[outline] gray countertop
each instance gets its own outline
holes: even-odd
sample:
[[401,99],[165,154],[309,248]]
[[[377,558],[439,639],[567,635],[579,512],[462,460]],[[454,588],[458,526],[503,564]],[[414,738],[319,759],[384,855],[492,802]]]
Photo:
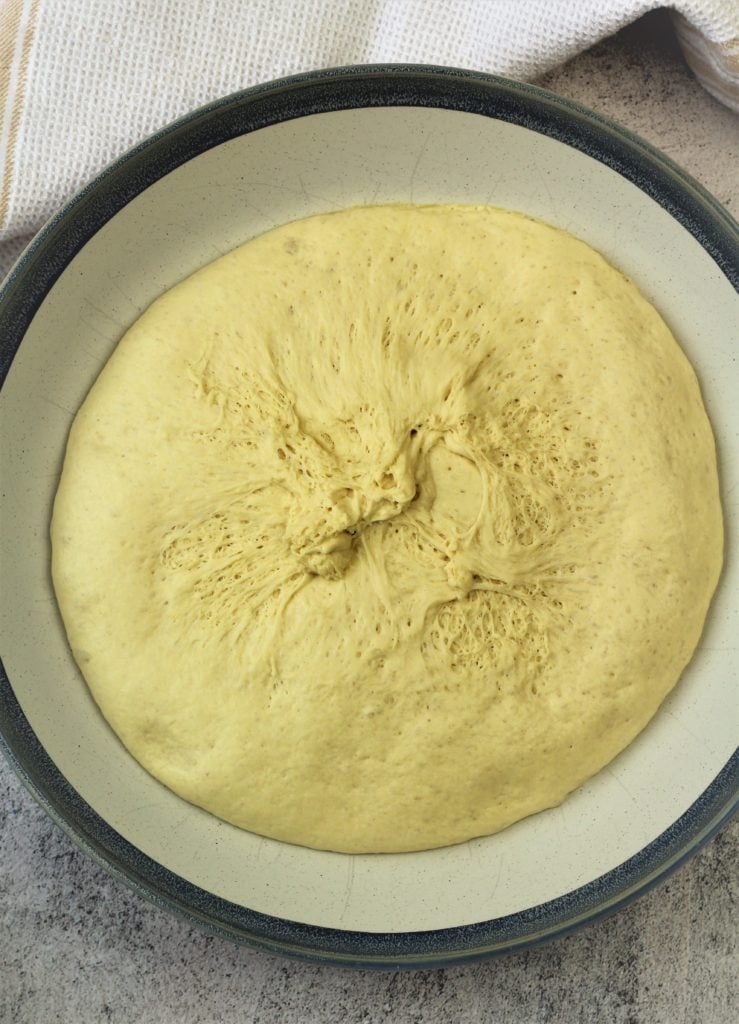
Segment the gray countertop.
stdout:
[[[336,1022],[360,1024],[469,1022],[579,1024],[733,1024],[739,999],[736,910],[739,825],[730,826],[665,883],[622,912],[539,949],[475,965],[443,971],[396,973],[351,972],[290,962],[253,952],[200,932],[142,900],[91,862],[48,820],[0,758],[0,1022],[18,1024],[113,1022],[253,1022],[257,1024]],[[739,205],[739,120],[702,90],[687,69],[672,38],[667,16],[651,15],[543,78],[540,84],[609,115],[655,144],[702,182],[736,216]]]

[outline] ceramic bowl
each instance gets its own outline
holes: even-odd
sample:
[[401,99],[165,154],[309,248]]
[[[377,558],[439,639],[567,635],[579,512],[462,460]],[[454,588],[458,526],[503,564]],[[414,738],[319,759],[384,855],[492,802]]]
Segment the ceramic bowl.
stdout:
[[356,204],[395,202],[489,203],[526,212],[579,235],[630,276],[661,311],[697,369],[717,437],[728,531],[737,499],[736,322],[737,226],[713,198],[659,153],[615,124],[572,103],[527,85],[452,69],[388,66],[348,68],[308,74],[247,90],[196,111],[135,148],[88,185],[43,229],[9,275],[1,298],[4,448],[3,570],[1,726],[10,761],[45,809],[92,857],[144,895],[223,935],[275,952],[354,966],[400,967],[449,964],[525,947],[614,910],[660,880],[720,827],[735,806],[739,769],[735,693],[737,553],[730,537],[725,568],[699,650],[677,687],[646,730],[614,762],[557,808],[526,819],[498,835],[427,853],[351,856],[294,847],[241,831],[184,802],[148,775],[129,755],[100,716],[69,653],[49,578],[49,518],[68,431],[75,412],[120,336],[156,296],[202,265],[260,232],[289,220]]

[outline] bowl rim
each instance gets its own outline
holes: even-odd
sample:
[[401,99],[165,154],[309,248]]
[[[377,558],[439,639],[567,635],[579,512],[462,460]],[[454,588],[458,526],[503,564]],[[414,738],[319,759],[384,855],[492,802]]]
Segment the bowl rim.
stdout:
[[[192,157],[233,138],[282,122],[318,113],[372,107],[431,107],[478,114],[530,128],[590,155],[634,183],[686,228],[739,291],[739,226],[713,196],[662,153],[611,119],[538,87],[475,71],[428,65],[382,64],[329,68],[264,83],[218,99],[174,121],[125,153],[87,184],[48,221],[14,265],[0,291],[0,384],[4,383],[22,339],[42,301],[74,255],[114,215],[144,189]],[[219,935],[271,952],[309,961],[368,969],[431,968],[459,964],[538,945],[618,910],[654,886],[682,864],[730,819],[739,806],[739,749],[691,807],[665,831],[625,863],[565,895],[523,911],[481,923],[420,932],[374,933],[313,926],[253,911],[207,892],[154,861],[127,841],[84,801],[51,760],[24,714],[0,660],[0,747],[34,798],[75,843],[107,871],[157,905],[174,910],[191,922]]]

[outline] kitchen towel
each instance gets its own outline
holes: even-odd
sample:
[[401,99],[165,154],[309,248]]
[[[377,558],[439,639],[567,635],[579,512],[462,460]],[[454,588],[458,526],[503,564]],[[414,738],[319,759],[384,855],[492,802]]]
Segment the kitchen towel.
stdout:
[[[447,64],[531,80],[656,7],[651,0],[589,0],[562,2],[539,0],[102,0],[0,0],[0,269],[6,268],[31,233],[68,197],[115,156],[176,117],[212,99],[253,84],[300,71],[347,64],[385,62]],[[739,110],[739,3],[735,0],[675,0],[671,9],[685,55],[704,86],[725,104]]]

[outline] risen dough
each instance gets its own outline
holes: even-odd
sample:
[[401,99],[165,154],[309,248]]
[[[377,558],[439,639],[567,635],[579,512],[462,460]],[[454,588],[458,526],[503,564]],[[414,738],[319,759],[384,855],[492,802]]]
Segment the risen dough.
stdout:
[[654,714],[697,644],[721,562],[722,533],[713,438],[692,369],[660,317],[627,279],[582,242],[543,223],[492,208],[395,206],[356,209],[297,222],[267,233],[202,270],[160,298],[123,338],[75,419],[53,513],[53,579],[74,656],[107,720],[139,762],[178,794],[245,828],[290,842],[343,851],[402,851],[439,846],[486,834],[558,802],[622,750]]

